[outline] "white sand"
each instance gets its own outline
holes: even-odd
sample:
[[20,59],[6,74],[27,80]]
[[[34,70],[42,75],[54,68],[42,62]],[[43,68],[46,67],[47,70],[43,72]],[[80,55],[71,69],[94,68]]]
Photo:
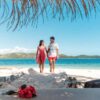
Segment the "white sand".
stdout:
[[59,68],[55,70],[55,74],[52,74],[50,73],[48,68],[46,68],[43,74],[41,74],[39,73],[39,69],[37,68],[33,69],[23,68],[18,69],[20,68],[10,67],[4,67],[0,68],[0,77],[5,76],[15,75],[19,75],[22,72],[26,73],[25,74],[19,78],[14,81],[9,82],[11,83],[5,83],[5,81],[0,89],[0,94],[4,93],[8,90],[16,90],[14,91],[18,90],[19,87],[23,84],[31,85],[35,87],[35,88],[40,90],[51,89],[49,90],[54,89],[63,89],[67,88],[69,83],[70,83],[69,78],[69,76],[75,77],[76,78],[78,82],[82,82],[82,85],[79,85],[78,88],[83,88],[84,86],[84,82],[96,79],[99,79],[100,77],[100,70],[92,69],[63,69]]
[[24,75],[18,79],[12,82],[8,85],[4,85],[5,88],[8,89],[14,89],[12,88],[19,89],[17,88],[23,84],[26,84],[35,86],[38,89],[44,89],[59,88],[66,88],[68,85],[69,80],[68,79],[69,76],[76,77],[77,80],[81,82],[85,82],[90,80],[99,79],[100,77],[100,70],[86,69],[63,69],[59,68],[55,70],[55,74],[52,74],[50,73],[48,68],[45,69],[43,74],[41,74],[40,75],[39,70],[40,69],[36,68],[34,70],[26,68],[16,68],[14,67],[10,68],[12,67],[6,68],[5,67],[3,68],[4,67],[0,68],[0,74],[1,78],[3,76],[18,75],[22,72],[23,72],[26,74]]
[[[66,69],[68,68],[65,69],[61,68],[57,68],[55,71],[56,74],[58,74],[62,72],[64,72],[68,74],[69,75],[77,76],[81,76],[86,77],[99,79],[100,77],[100,70],[98,69]],[[1,67],[0,70],[0,76],[8,76],[14,74],[20,73],[21,72],[28,73],[28,68],[22,68],[8,67]],[[48,74],[50,74],[49,70],[47,67],[44,71],[43,75]],[[37,68],[33,69],[37,72],[39,72],[39,69]]]

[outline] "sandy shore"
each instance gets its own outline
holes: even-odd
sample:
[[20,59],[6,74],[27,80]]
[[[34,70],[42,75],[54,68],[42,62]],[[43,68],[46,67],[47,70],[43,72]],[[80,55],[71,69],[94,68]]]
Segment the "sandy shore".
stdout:
[[[78,88],[84,88],[84,82],[100,78],[100,70],[86,69],[62,69],[60,68],[56,69],[54,74],[52,74],[50,73],[48,68],[46,68],[43,74],[40,74],[38,68],[32,69],[24,68],[6,67],[1,67],[0,70],[0,100],[22,100],[17,97],[10,96],[4,95],[6,96],[2,95],[2,94],[10,90],[12,90],[17,91],[19,87],[23,84],[31,85],[35,87],[37,91],[38,95],[38,97],[33,99],[36,100],[56,100],[54,99],[60,100],[64,100],[68,99],[73,100],[81,100],[98,100],[99,96],[99,92],[97,91],[100,91],[99,89],[69,89],[68,84],[71,82],[80,82],[83,84],[79,85],[78,84]],[[14,75],[13,78],[15,78],[16,79],[8,82],[1,82],[1,79],[4,77],[11,77],[13,75]],[[70,82],[69,77],[75,77],[76,79],[76,81],[71,81]],[[20,73],[24,73],[23,75]],[[15,77],[18,76],[18,78]]]
[[[98,79],[100,79],[100,70],[98,69],[69,69],[65,68],[67,69],[57,68],[55,71],[56,75],[57,74],[64,72],[69,75],[74,76],[79,76],[82,77],[80,76],[84,77]],[[28,73],[28,69],[30,68],[23,68],[9,67],[0,67],[0,76],[10,76],[8,75],[16,74],[21,72]],[[43,75],[50,74],[49,69],[50,68],[45,68]],[[34,68],[35,71],[39,73],[39,68]]]
[[[77,82],[82,84],[78,86],[78,88],[82,88],[84,87],[84,83],[87,81],[98,79],[100,78],[100,70],[86,69],[63,69],[59,68],[55,70],[55,74],[54,72],[53,74],[49,72],[49,69],[45,69],[44,73],[42,74],[39,73],[39,69],[37,68],[34,69],[30,68],[32,69],[24,68],[17,68],[13,67],[5,68],[6,67],[2,68],[4,67],[0,68],[0,84],[2,85],[1,88],[5,89],[3,90],[15,89],[15,90],[19,88],[22,84],[25,84],[34,86],[38,89],[52,89],[65,88],[69,87],[69,84],[74,82],[75,83]],[[75,78],[75,80],[70,81],[70,77],[73,78]],[[3,79],[3,83],[1,83],[2,81]]]

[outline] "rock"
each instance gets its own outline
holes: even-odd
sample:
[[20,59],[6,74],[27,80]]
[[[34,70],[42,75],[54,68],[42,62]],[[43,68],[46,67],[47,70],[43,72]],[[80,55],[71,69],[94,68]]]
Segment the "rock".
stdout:
[[22,72],[20,73],[15,74],[17,75],[12,75],[8,76],[0,77],[0,82],[8,82],[9,83],[16,80],[17,79],[23,76],[24,75],[26,75]]
[[68,76],[65,72],[61,73],[60,72],[60,77],[65,79],[69,77]]
[[66,88],[83,88],[83,86],[81,82],[79,81],[74,77],[69,77],[65,80],[65,84]]
[[0,82],[6,82],[6,77],[0,77]]
[[29,70],[28,68],[28,73],[31,75],[37,74],[37,73],[34,69],[30,68]]
[[17,79],[17,76],[13,75],[12,76],[11,74],[10,79],[11,82]]
[[100,88],[100,80],[92,80],[94,81],[89,81],[85,83],[84,88]]
[[4,88],[8,86],[9,84],[5,82],[0,82],[0,88]]

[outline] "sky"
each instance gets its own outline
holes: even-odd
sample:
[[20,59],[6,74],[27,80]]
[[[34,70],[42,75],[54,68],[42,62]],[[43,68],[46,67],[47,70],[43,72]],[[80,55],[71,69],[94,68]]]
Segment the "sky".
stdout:
[[20,48],[32,49],[36,50],[36,49],[38,45],[40,40],[43,39],[45,42],[46,46],[48,46],[50,41],[49,40],[50,36],[55,36],[56,40],[56,41],[59,45],[59,52],[68,55],[78,55],[82,54],[91,55],[100,55],[100,14],[97,13],[96,17],[91,17],[87,19],[84,18],[83,20],[79,19],[73,21],[69,21],[71,20],[66,18],[66,19],[62,21],[60,21],[57,19],[52,19],[46,20],[46,18],[44,23],[43,24],[42,20],[39,20],[37,28],[33,28],[32,26],[25,27],[20,30],[15,30],[14,32],[11,30],[7,30],[7,28],[5,24],[1,25],[0,28],[0,50],[7,49],[13,49],[17,47]]

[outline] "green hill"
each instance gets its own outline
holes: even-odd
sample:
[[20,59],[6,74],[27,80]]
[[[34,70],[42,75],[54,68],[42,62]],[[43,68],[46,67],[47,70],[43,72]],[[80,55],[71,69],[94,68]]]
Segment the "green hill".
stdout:
[[[0,59],[5,59],[3,58],[7,59],[10,58],[8,59],[13,58],[35,58],[36,57],[36,53],[11,53],[7,54],[0,54]],[[100,58],[100,56],[96,55],[91,56],[87,55],[83,55],[73,56],[69,56],[64,54],[60,54],[60,56],[58,57],[63,58]]]

